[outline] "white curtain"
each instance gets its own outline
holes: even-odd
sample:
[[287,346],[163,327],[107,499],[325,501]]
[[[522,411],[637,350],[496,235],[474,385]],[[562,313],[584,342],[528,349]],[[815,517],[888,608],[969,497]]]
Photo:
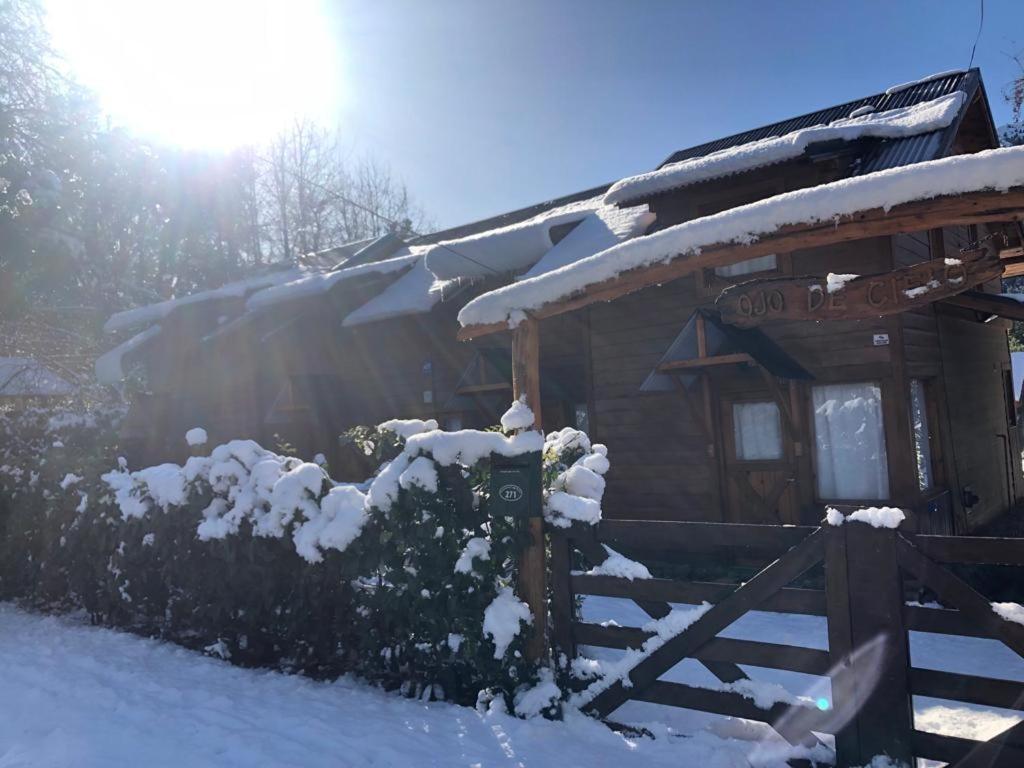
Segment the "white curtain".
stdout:
[[729,265],[715,268],[715,274],[722,277],[734,277],[758,272],[774,270],[777,268],[777,259],[775,254],[769,254],[767,255],[742,261]]
[[736,454],[738,460],[771,460],[783,458],[780,416],[778,406],[773,402],[750,402],[748,403],[735,403],[732,408]]
[[932,463],[930,441],[930,431],[928,422],[925,389],[924,383],[920,380],[915,379],[911,381],[910,391],[911,395],[911,415],[919,489],[923,491],[932,487]]
[[880,387],[871,383],[819,385],[813,388],[813,399],[816,445],[818,493],[820,498],[837,500],[884,499],[889,496],[889,483]]

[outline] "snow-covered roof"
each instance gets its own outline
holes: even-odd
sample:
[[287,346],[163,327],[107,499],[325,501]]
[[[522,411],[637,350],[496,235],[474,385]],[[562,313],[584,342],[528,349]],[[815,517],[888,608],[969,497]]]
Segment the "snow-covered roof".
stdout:
[[602,206],[588,215],[565,237],[544,254],[520,279],[528,278],[554,270],[595,254],[625,240],[643,234],[655,220],[655,215],[645,206],[619,209],[613,206]]
[[64,377],[37,360],[27,357],[0,357],[0,397],[51,396],[59,396],[71,394],[76,387]]
[[247,311],[262,309],[284,302],[324,294],[336,285],[353,278],[370,274],[390,274],[412,267],[423,255],[423,247],[413,246],[401,250],[391,258],[329,272],[318,272],[305,275],[296,280],[278,285],[255,292],[247,299],[245,307]]
[[590,199],[571,203],[546,210],[526,220],[476,233],[461,238],[443,241],[427,255],[426,266],[436,276],[442,279],[486,277],[495,274],[508,273],[531,266],[554,246],[552,229],[561,225],[578,223],[602,206],[600,196]]
[[155,324],[125,341],[98,358],[95,363],[95,373],[98,382],[106,384],[116,384],[126,378],[127,372],[124,368],[124,359],[128,354],[137,350],[161,333],[162,325]]
[[683,223],[646,236],[623,242],[595,255],[549,272],[486,293],[469,302],[458,315],[463,326],[520,321],[524,312],[568,297],[588,287],[618,276],[626,271],[666,263],[718,243],[750,243],[787,225],[833,221],[836,217],[874,208],[888,209],[894,205],[941,196],[986,190],[1003,190],[1024,185],[1024,146],[951,157],[883,171],[790,192]]
[[345,328],[406,315],[429,312],[443,297],[447,288],[459,281],[455,280],[439,280],[427,269],[424,258],[420,258],[412,268],[393,283],[389,285],[379,294],[346,316],[342,324]]
[[849,142],[864,138],[900,138],[935,131],[949,126],[963,106],[966,96],[961,90],[939,98],[905,107],[836,120],[828,125],[819,124],[785,134],[731,147],[706,155],[668,164],[656,170],[623,179],[613,184],[604,197],[606,204],[619,204],[701,182],[798,158],[813,144],[839,140]]
[[948,70],[929,75],[919,79],[896,85],[889,87],[885,92],[886,95],[891,95],[905,91],[920,85],[931,83],[937,80],[948,78],[954,76],[963,74],[966,70]]
[[309,270],[296,268],[276,271],[228,283],[216,289],[202,291],[185,296],[135,308],[117,313],[111,316],[104,325],[104,331],[110,333],[121,331],[162,320],[174,310],[182,306],[215,300],[233,298],[242,298],[257,290],[294,281],[307,274]]

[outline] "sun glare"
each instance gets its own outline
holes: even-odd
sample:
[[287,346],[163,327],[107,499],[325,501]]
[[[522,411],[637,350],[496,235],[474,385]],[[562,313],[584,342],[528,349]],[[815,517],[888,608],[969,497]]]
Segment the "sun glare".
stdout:
[[339,108],[340,66],[326,15],[317,0],[241,0],[46,0],[47,21],[55,46],[78,81],[96,93],[111,122],[153,139],[189,147],[220,149],[266,140],[297,115],[329,121]]

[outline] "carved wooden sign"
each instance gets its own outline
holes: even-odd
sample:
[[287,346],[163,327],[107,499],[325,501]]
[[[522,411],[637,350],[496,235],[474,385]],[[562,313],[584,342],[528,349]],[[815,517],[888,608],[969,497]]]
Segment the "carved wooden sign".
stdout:
[[716,305],[724,321],[738,327],[752,327],[763,323],[799,320],[838,320],[865,319],[901,312],[944,299],[1001,276],[1002,266],[997,255],[988,249],[964,252],[955,258],[936,259],[882,274],[862,276],[832,275],[828,278],[809,277],[756,279],[730,287],[719,296]]

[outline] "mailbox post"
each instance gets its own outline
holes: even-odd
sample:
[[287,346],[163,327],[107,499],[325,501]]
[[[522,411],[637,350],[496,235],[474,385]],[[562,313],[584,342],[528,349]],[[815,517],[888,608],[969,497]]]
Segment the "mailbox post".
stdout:
[[491,456],[490,505],[495,515],[512,517],[524,521],[528,519],[542,517],[541,456],[540,451],[518,456],[508,457],[495,454]]

